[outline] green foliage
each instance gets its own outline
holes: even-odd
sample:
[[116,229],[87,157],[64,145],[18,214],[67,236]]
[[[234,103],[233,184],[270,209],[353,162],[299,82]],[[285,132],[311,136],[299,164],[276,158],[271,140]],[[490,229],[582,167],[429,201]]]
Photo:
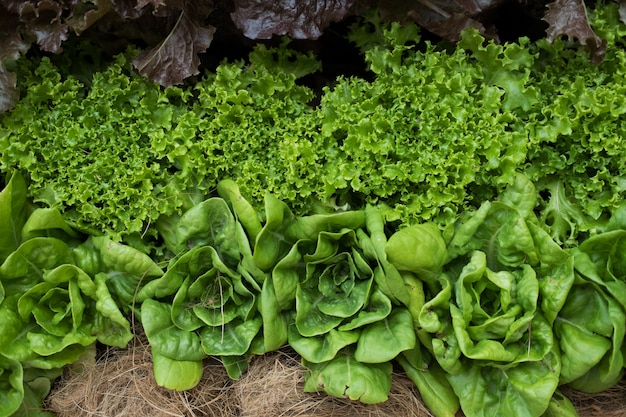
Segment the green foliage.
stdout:
[[609,41],[605,61],[594,67],[566,41],[505,44],[487,42],[475,31],[465,31],[457,49],[447,50],[420,40],[416,26],[369,22],[373,30],[355,30],[351,38],[362,47],[374,79],[340,78],[323,90],[317,107],[312,92],[297,79],[320,69],[315,57],[289,51],[287,43],[275,49],[256,48],[247,62],[223,63],[192,86],[163,89],[132,74],[128,62],[133,52],[117,56],[107,69],[79,82],[46,59],[19,62],[24,95],[14,109],[0,118],[0,161],[7,176],[0,203],[0,416],[40,402],[61,369],[99,343],[123,347],[132,336],[126,314],[137,314],[151,344],[157,383],[181,391],[197,385],[206,356],[220,356],[231,378],[239,378],[249,358],[290,344],[308,370],[304,389],[375,403],[387,400],[394,361],[404,369],[436,416],[453,416],[460,407],[466,416],[497,415],[540,416],[573,411],[558,389],[562,384],[590,392],[609,388],[624,376],[626,293],[624,174],[625,98],[623,81],[626,63],[615,6],[596,11],[592,20]]
[[373,80],[340,77],[321,91],[318,105],[313,107],[314,93],[298,80],[321,69],[313,54],[294,53],[287,42],[272,50],[259,46],[250,54],[248,62],[225,62],[190,85],[164,89],[133,74],[129,62],[135,51],[117,57],[108,68],[81,82],[48,60],[20,61],[20,82],[25,93],[14,109],[2,116],[0,136],[2,171],[17,168],[30,177],[29,193],[35,200],[60,209],[69,222],[93,233],[113,233],[138,246],[157,237],[153,223],[165,224],[209,196],[223,178],[235,179],[254,210],[261,211],[268,192],[291,207],[299,215],[384,204],[384,218],[407,224],[431,220],[443,227],[451,223],[460,212],[477,208],[484,201],[494,199],[522,170],[542,192],[536,206],[551,236],[559,243],[574,243],[578,233],[594,233],[624,199],[624,152],[620,137],[626,135],[624,85],[626,58],[618,33],[625,31],[613,4],[593,12],[592,23],[609,38],[607,56],[599,66],[589,65],[587,55],[563,40],[498,44],[487,42],[474,30],[465,31],[457,47],[446,49],[421,40],[416,25],[388,24],[370,16],[352,30],[351,39],[362,48]]
[[21,62],[21,83],[26,92],[25,97],[2,121],[0,160],[4,170],[16,167],[30,176],[29,194],[37,201],[59,209],[71,223],[92,233],[107,232],[126,236],[139,235],[162,215],[177,215],[205,199],[221,178],[230,176],[248,179],[246,191],[262,199],[264,189],[283,182],[283,167],[259,162],[268,157],[279,161],[277,144],[299,134],[302,125],[293,122],[309,109],[306,104],[313,97],[309,89],[295,85],[295,75],[282,69],[281,64],[300,75],[316,70],[317,63],[310,57],[294,57],[285,49],[273,66],[268,60],[273,50],[251,54],[252,64],[245,67],[243,62],[221,65],[216,74],[208,75],[192,88],[163,88],[132,73],[128,61],[133,52],[119,56],[105,71],[96,73],[88,86],[71,76],[63,79],[60,71],[45,57],[38,63]]
[[[104,262],[86,272],[79,265],[88,265],[86,258],[95,258],[89,251],[79,249],[85,237],[69,227],[61,218],[59,211],[32,208],[26,199],[26,181],[16,172],[11,176],[0,194],[0,211],[3,222],[3,236],[8,238],[3,241],[0,262],[0,313],[3,318],[0,324],[0,357],[2,394],[3,398],[0,415],[10,415],[14,412],[24,412],[25,408],[39,409],[50,388],[51,381],[61,375],[62,367],[74,362],[97,342],[110,346],[125,347],[132,336],[129,322],[121,311],[122,307],[114,298],[107,282],[110,276],[127,272],[133,268],[124,262],[110,263]],[[116,271],[112,270],[111,265],[122,266]]]

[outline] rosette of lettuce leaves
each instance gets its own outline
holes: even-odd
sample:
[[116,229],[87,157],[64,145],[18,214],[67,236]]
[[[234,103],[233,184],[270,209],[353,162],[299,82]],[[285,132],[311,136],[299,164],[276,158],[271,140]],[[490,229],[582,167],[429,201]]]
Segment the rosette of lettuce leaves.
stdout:
[[272,272],[271,278],[273,290],[284,309],[292,311],[288,336],[289,345],[300,354],[308,371],[305,382],[305,392],[324,391],[333,396],[357,399],[364,403],[378,403],[386,400],[391,386],[392,360],[401,352],[415,347],[416,338],[411,314],[406,306],[409,296],[402,276],[387,260],[384,250],[386,243],[383,218],[376,208],[369,206],[365,210],[320,214],[295,218],[284,233],[295,242],[285,257],[280,260]]
[[461,218],[456,225],[448,243],[447,260],[438,279],[427,281],[427,299],[418,316],[420,340],[445,372],[447,380],[458,397],[464,413],[469,416],[506,415],[540,416],[546,411],[560,382],[561,359],[552,330],[552,322],[563,306],[574,276],[564,265],[571,265],[570,256],[559,247],[539,225],[533,212],[537,198],[533,184],[520,174],[516,180],[501,196],[499,201],[486,202],[477,210]]
[[80,253],[75,251],[84,237],[68,226],[57,210],[36,208],[30,205],[26,198],[26,183],[20,173],[13,173],[0,195],[0,313],[0,367],[0,383],[3,388],[0,415],[24,412],[28,409],[41,409],[41,400],[47,395],[52,381],[61,374],[61,367],[77,361],[79,357],[92,349],[96,341],[110,346],[125,347],[132,337],[130,324],[114,300],[107,285],[107,274],[92,276],[78,266]]
[[621,225],[610,222],[605,231],[584,240],[578,248],[571,249],[574,260],[575,279],[564,306],[554,323],[554,331],[559,342],[562,358],[561,383],[565,383],[581,391],[594,393],[609,389],[619,382],[624,374],[624,357],[626,353],[624,342],[626,323],[626,232]]

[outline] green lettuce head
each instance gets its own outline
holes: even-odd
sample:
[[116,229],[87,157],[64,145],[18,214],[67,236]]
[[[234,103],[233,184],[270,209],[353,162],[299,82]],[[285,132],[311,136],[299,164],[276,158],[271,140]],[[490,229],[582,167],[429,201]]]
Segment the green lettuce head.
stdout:
[[[192,388],[199,380],[203,357],[209,356],[221,356],[231,377],[238,378],[250,354],[253,341],[260,332],[263,322],[258,309],[258,301],[264,276],[253,260],[249,233],[257,213],[252,212],[252,218],[244,222],[247,229],[234,217],[241,215],[241,200],[234,213],[225,199],[214,197],[197,204],[177,219],[170,219],[167,228],[162,230],[168,246],[177,255],[171,259],[164,274],[148,282],[137,292],[136,299],[141,304],[141,318],[154,355],[158,358],[154,365],[161,385],[180,390]],[[234,198],[239,196],[235,183],[220,184],[220,191]],[[175,375],[181,372],[169,372],[186,369],[193,378],[181,379]],[[174,339],[185,342],[185,348],[177,348],[170,342]]]
[[625,360],[624,340],[626,325],[626,256],[624,255],[626,246],[626,231],[622,229],[615,229],[587,238],[579,247],[572,250],[576,280],[568,294],[564,306],[555,320],[554,329],[562,351],[563,368],[560,381],[584,392],[598,392],[611,388],[623,377]]
[[551,326],[562,307],[573,281],[572,259],[537,224],[537,219],[533,212],[537,196],[535,189],[525,177],[519,175],[514,184],[503,193],[499,201],[485,203],[477,210],[461,218],[448,245],[448,260],[436,286],[430,285],[431,292],[419,314],[418,322],[423,332],[420,338],[446,373],[448,381],[459,398],[461,407],[466,415],[479,416],[498,415],[541,416],[547,408],[560,380],[561,362]]
[[105,276],[97,275],[93,279],[76,265],[64,264],[43,273],[43,281],[33,286],[20,297],[17,304],[19,315],[26,321],[32,316],[40,329],[30,331],[27,336],[34,351],[43,356],[53,355],[73,345],[88,346],[97,340],[106,345],[112,346],[125,347],[132,337],[128,320],[122,314],[107,288]]
[[366,210],[297,218],[286,234],[298,239],[288,254],[277,265],[271,277],[278,300],[288,300],[291,294],[296,303],[288,334],[288,343],[302,356],[304,365],[309,371],[306,378],[305,390],[309,392],[322,391],[335,396],[345,396],[366,403],[375,403],[385,401],[390,390],[392,361],[400,352],[411,349],[417,344],[411,312],[402,304],[392,308],[394,294],[409,297],[400,274],[387,260],[384,254],[385,241],[382,217],[372,206]]

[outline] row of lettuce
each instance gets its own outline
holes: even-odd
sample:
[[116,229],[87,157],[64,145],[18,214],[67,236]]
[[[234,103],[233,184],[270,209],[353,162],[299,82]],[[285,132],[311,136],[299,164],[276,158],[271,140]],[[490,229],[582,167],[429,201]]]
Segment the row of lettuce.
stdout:
[[288,345],[302,357],[307,374],[305,389],[376,404],[387,399],[393,370],[401,367],[416,385],[425,403],[437,417],[453,416],[460,407],[465,415],[576,416],[575,410],[559,390],[564,384],[589,393],[606,390],[623,378],[626,316],[626,209],[623,202],[626,191],[626,85],[626,28],[619,20],[618,4],[598,2],[589,19],[608,45],[605,61],[593,67],[583,50],[564,40],[494,44],[467,30],[456,48],[421,42],[416,26],[381,23],[374,14],[354,26],[349,38],[363,51],[371,79],[341,77],[318,92],[304,85],[321,69],[313,54],[297,53],[286,43],[277,48],[256,47],[246,62],[224,63],[190,85],[163,89],[130,71],[131,50],[105,65],[101,53],[78,43],[56,58],[31,58],[12,63],[24,94],[13,110],[0,117],[0,169],[4,186],[0,201],[0,415],[46,415],[40,404],[65,366],[96,355],[96,343],[125,348],[135,333],[145,333],[151,346],[157,383],[181,391],[199,384],[205,357],[219,357],[234,380],[244,372],[249,359]]
[[563,384],[593,394],[610,388],[622,379],[624,372],[626,313],[626,208],[618,210],[597,233],[566,249],[553,239],[534,212],[539,192],[522,173],[496,200],[487,201],[443,230],[431,222],[402,226],[386,221],[377,206],[334,213],[296,216],[284,202],[267,193],[262,214],[253,208],[232,179],[219,182],[217,194],[157,228],[174,257],[155,260],[137,249],[104,236],[85,235],[70,227],[57,210],[33,206],[27,199],[27,183],[19,173],[12,174],[0,196],[0,416],[23,415],[42,416],[41,403],[64,366],[95,355],[95,343],[125,348],[137,331],[145,332],[153,355],[155,377],[160,386],[185,391],[200,383],[205,358],[218,356],[233,379],[240,377],[251,357],[289,346],[297,352],[307,370],[304,390],[373,403],[385,402],[388,398],[394,366],[400,366],[416,386],[425,403],[437,417],[453,417],[460,408],[466,416],[577,416],[575,408],[559,390]]
[[258,212],[267,192],[288,203],[296,215],[331,212],[340,207],[361,208],[367,204],[380,206],[386,218],[408,223],[432,221],[445,226],[459,214],[497,196],[519,171],[524,172],[540,191],[537,210],[558,242],[576,241],[576,233],[591,231],[617,208],[626,194],[626,150],[622,138],[626,136],[626,50],[626,27],[619,19],[618,3],[600,3],[588,12],[595,31],[607,40],[606,59],[598,65],[590,65],[587,52],[573,41],[563,40],[495,44],[469,29],[455,47],[422,41],[417,26],[381,23],[374,14],[354,25],[349,37],[363,53],[368,76],[340,77],[319,89],[321,63],[313,53],[298,52],[287,43],[273,49],[259,44],[245,61],[225,62],[185,86],[164,89],[132,72],[130,62],[136,51],[117,56],[110,64],[94,46],[77,43],[58,56],[23,59],[13,64],[23,96],[13,110],[0,117],[0,171],[20,170],[30,179],[29,192],[36,202],[60,209],[68,221],[94,234],[105,233],[157,252],[153,224],[162,217],[182,213],[209,196],[219,180],[233,177]]

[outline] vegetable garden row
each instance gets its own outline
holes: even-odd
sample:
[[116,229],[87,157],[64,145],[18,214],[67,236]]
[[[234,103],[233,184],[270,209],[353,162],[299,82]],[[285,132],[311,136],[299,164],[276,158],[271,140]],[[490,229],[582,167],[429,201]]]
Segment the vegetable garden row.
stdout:
[[[318,96],[303,80],[320,69],[316,56],[290,50],[288,41],[276,48],[256,47],[247,61],[224,62],[189,86],[163,88],[133,73],[128,62],[137,50],[130,49],[109,64],[99,64],[97,52],[78,42],[65,56],[21,59],[13,63],[23,95],[12,110],[0,116],[0,168],[4,177],[0,212],[0,416],[45,414],[40,405],[64,367],[93,352],[92,345],[126,347],[139,323],[150,344],[157,383],[170,389],[187,390],[199,383],[206,357],[218,357],[234,380],[242,375],[250,358],[289,346],[300,355],[307,372],[305,390],[374,404],[387,400],[393,369],[401,369],[414,382],[425,403],[437,417],[454,416],[460,408],[466,416],[576,416],[576,410],[559,389],[566,385],[585,392],[604,392],[623,379],[626,353],[626,83],[626,26],[620,22],[617,3],[590,10],[591,24],[608,45],[604,62],[594,66],[578,44],[563,40],[495,44],[469,29],[455,48],[421,41],[417,26],[382,22],[372,13],[353,27],[349,38],[362,50],[372,78],[339,77]],[[98,71],[76,64],[90,61]]]

